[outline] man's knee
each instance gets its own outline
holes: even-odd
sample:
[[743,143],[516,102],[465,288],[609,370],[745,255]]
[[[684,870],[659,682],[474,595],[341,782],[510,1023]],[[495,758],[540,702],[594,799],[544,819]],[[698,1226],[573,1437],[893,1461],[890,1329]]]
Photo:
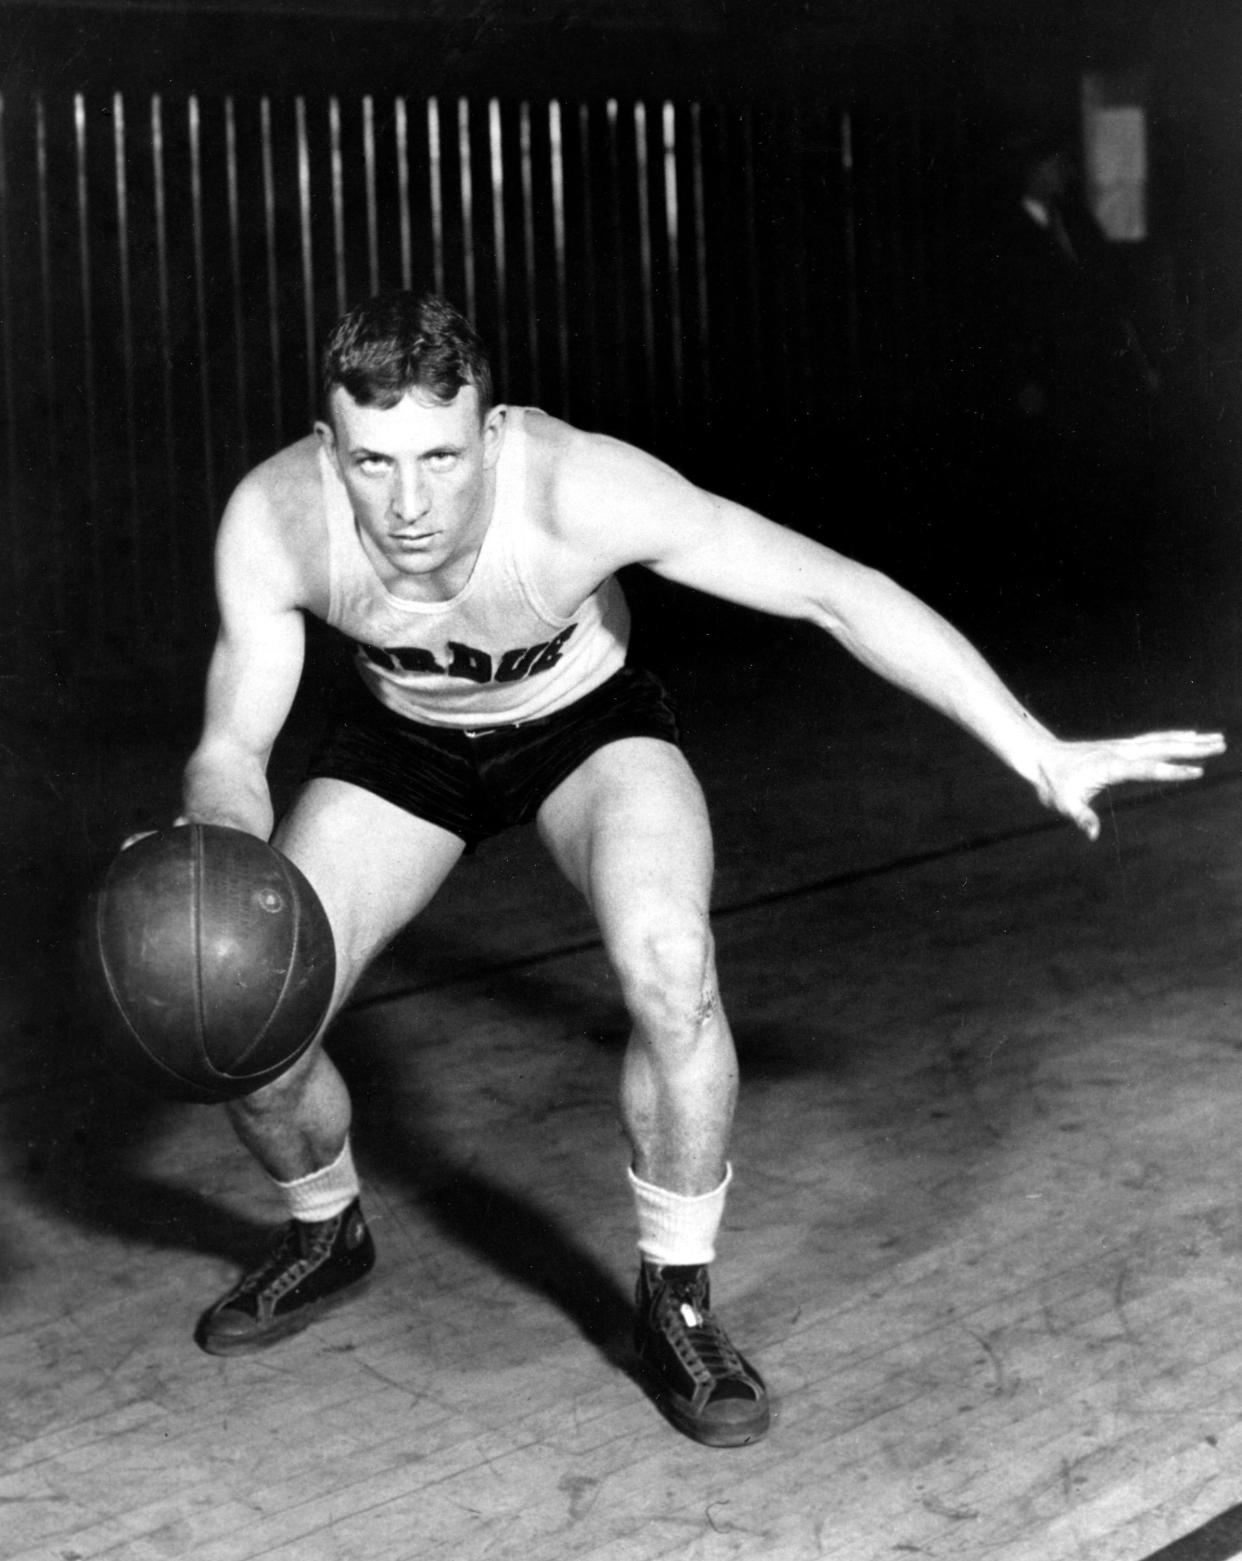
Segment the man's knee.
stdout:
[[710,1023],[719,1011],[713,941],[706,923],[695,922],[679,926],[658,920],[644,926],[631,928],[614,946],[613,955],[623,995],[632,1017],[640,1022],[694,1034]]

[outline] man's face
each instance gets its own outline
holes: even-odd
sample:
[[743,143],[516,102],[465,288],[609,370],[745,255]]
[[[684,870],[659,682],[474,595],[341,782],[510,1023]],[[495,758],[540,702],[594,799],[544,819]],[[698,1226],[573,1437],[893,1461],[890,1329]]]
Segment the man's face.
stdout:
[[488,475],[498,459],[503,425],[503,409],[493,408],[480,422],[477,389],[467,384],[445,405],[414,389],[389,409],[360,405],[340,385],[331,392],[331,423],[317,423],[318,433],[346,487],[360,532],[385,562],[401,574],[427,577],[468,557],[479,547],[489,519]]

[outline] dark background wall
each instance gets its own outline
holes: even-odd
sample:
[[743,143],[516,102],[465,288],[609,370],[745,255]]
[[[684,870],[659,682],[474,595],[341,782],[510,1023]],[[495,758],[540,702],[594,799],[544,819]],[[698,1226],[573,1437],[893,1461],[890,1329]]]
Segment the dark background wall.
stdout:
[[[66,697],[162,668],[173,689],[191,686],[211,629],[207,563],[217,509],[244,467],[308,426],[314,345],[344,298],[398,280],[396,101],[408,110],[412,274],[442,270],[445,290],[474,309],[503,358],[503,392],[649,444],[696,476],[895,571],[969,620],[1012,591],[1015,572],[1098,594],[1167,579],[1168,537],[1190,538],[1204,561],[1230,551],[1239,300],[1242,19],[1230,3],[1012,3],[1008,0],[807,3],[677,0],[385,4],[334,0],[54,3],[0,5],[3,182],[0,203],[4,606],[15,659],[32,658]],[[1041,129],[1077,137],[1082,74],[1126,70],[1140,83],[1151,138],[1150,240],[1115,255],[1117,282],[1149,309],[1164,382],[1137,443],[1108,453],[1117,466],[1031,488],[1028,443],[994,395],[992,232],[1012,138]],[[439,219],[428,204],[428,100],[442,136]],[[552,155],[550,104],[565,144]],[[1124,515],[1100,497],[1126,490]]]

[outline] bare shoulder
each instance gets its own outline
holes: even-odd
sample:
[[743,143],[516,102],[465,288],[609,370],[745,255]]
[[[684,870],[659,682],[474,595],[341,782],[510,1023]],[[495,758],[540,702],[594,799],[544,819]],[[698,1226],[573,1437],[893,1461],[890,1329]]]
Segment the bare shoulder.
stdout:
[[540,475],[550,492],[563,500],[575,498],[606,499],[616,490],[623,492],[636,481],[643,485],[681,480],[673,470],[641,448],[604,433],[586,431],[541,411],[527,410],[524,423],[529,445],[532,475]]
[[317,439],[313,434],[286,447],[255,467],[239,482],[228,502],[220,529],[217,553],[222,582],[229,575],[252,591],[283,599],[288,605],[318,610],[326,579],[326,524]]
[[296,542],[302,521],[312,513],[322,514],[323,504],[318,455],[318,439],[310,435],[279,451],[256,466],[241,479],[230,498],[226,519],[271,533],[287,533]]
[[546,414],[529,412],[525,418],[530,452],[528,478],[551,535],[564,544],[580,543],[597,556],[606,555],[612,568],[648,559],[654,537],[674,513],[681,514],[709,497],[666,463],[638,447],[607,434],[585,431]]

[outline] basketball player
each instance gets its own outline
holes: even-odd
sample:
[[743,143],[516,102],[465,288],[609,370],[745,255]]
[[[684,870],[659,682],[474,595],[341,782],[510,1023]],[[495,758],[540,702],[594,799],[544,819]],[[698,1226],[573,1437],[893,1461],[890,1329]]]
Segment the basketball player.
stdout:
[[[219,637],[209,671],[205,728],[186,769],[183,819],[272,835],[274,818],[264,769],[300,681],[306,612],[325,620],[355,643],[358,680],[273,838],[317,888],[333,927],[338,958],[337,1011],[372,958],[425,906],[468,846],[508,826],[533,820],[554,860],[593,908],[632,1023],[620,1090],[640,1255],[634,1340],[673,1422],[694,1439],[720,1447],[760,1438],[770,1422],[766,1387],[712,1312],[708,1278],[731,1175],[727,1152],[737,1081],[735,1053],[717,987],[708,914],[713,849],[702,793],[680,750],[669,701],[656,679],[626,661],[628,617],[616,572],[630,564],[741,605],[818,625],[876,672],[960,722],[1093,840],[1100,829],[1091,799],[1113,783],[1190,780],[1223,745],[1218,735],[1172,731],[1117,741],[1061,742],[1021,707],[971,647],[935,613],[885,577],[686,480],[642,451],[534,410],[495,404],[488,363],[473,328],[443,301],[402,292],[370,301],[343,317],[324,352],[323,415],[314,432],[251,471],[230,499],[217,542]],[[240,1139],[280,1190],[290,1218],[267,1259],[210,1308],[198,1327],[201,1347],[225,1355],[268,1347],[356,1291],[375,1262],[350,1149],[351,1102],[339,1073],[318,1043],[286,1075],[228,1108]]]

